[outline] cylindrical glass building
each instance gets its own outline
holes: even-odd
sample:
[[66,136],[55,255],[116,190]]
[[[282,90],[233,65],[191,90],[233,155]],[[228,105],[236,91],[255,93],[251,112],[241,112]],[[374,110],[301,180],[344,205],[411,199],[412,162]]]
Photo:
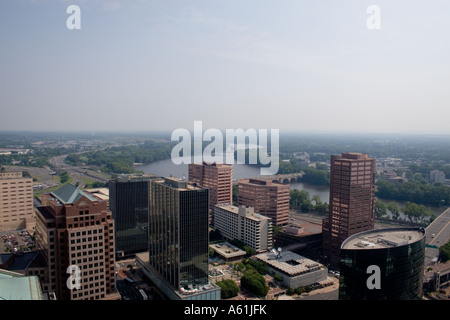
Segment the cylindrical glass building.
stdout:
[[339,300],[414,300],[421,299],[422,295],[423,278],[425,255],[425,228],[390,228],[388,229],[379,229],[361,232],[350,237],[343,242],[341,248]]

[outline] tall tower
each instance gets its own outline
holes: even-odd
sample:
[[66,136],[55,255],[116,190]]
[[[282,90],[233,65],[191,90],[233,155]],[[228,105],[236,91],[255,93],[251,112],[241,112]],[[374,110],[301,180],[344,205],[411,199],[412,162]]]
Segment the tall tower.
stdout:
[[[115,286],[115,258],[114,223],[111,213],[107,208],[107,202],[77,188],[69,183],[53,192],[42,196],[42,206],[36,208],[36,246],[48,267],[48,283],[43,284],[44,290],[48,292],[55,292],[58,300],[89,300],[108,299],[117,294]],[[68,280],[73,270],[79,270],[73,276],[80,281],[68,286]]]
[[207,292],[203,290],[209,285],[208,270],[208,241],[209,237],[208,222],[209,193],[207,188],[191,185],[184,181],[174,178],[163,178],[150,181],[149,190],[149,233],[148,272],[150,277],[168,297],[175,299],[181,299],[182,295]]
[[242,179],[239,181],[238,200],[239,205],[244,205],[249,207],[253,207],[255,212],[268,217],[272,219],[272,224],[282,226],[288,225],[289,217],[290,186],[285,184],[270,181],[262,179]]
[[371,158],[367,154],[357,153],[343,153],[340,155],[332,155],[330,163],[330,183],[329,214],[328,218],[323,219],[322,227],[323,233],[323,253],[326,259],[328,259],[332,267],[339,267],[340,248],[343,241],[353,234],[374,229],[375,203],[375,158]]
[[227,203],[232,204],[232,184],[233,166],[228,164],[216,164],[218,163],[208,164],[204,162],[201,164],[189,164],[189,183],[195,183],[209,189],[210,204],[209,207],[212,211],[217,203],[218,204]]
[[124,256],[128,256],[138,252],[143,252],[148,250],[148,230],[149,180],[157,177],[153,175],[120,175],[109,181],[109,206],[115,223],[116,239],[116,252],[119,258]]

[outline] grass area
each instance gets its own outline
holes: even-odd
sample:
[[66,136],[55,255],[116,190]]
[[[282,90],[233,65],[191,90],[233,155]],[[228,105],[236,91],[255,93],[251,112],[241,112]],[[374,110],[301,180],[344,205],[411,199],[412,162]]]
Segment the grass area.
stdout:
[[85,188],[92,188],[93,185],[95,181],[84,177],[80,177],[80,179],[84,182],[85,186]]
[[60,177],[59,175],[54,175],[53,178],[54,180],[52,181],[59,183],[58,185],[54,186],[53,187],[40,190],[34,190],[33,194],[35,198],[36,197],[40,198],[43,194],[52,192],[57,190],[67,183],[69,183],[73,184],[74,182],[74,181],[73,177],[69,175],[69,178],[65,183],[61,184],[60,183],[61,182]]
[[33,193],[34,197],[36,197],[40,198],[43,194],[52,192],[57,190],[63,186],[64,185],[70,182],[66,182],[66,183],[49,188],[40,190],[35,190]]

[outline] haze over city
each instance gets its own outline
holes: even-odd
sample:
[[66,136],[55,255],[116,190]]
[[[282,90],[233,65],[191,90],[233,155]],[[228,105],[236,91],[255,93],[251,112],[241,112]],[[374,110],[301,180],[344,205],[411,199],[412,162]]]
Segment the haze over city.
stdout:
[[[448,99],[450,46],[447,40],[450,35],[449,4],[442,1],[242,1],[136,1],[66,1],[23,0],[0,2],[0,103],[1,109],[0,130],[96,131],[171,130],[178,128],[192,129],[194,120],[203,121],[204,128],[276,128],[281,130],[398,133],[450,133]],[[80,29],[69,30],[65,24],[71,15],[65,11],[72,4],[79,6],[81,14]],[[369,5],[377,5],[380,10],[380,29],[370,30],[367,26]]]

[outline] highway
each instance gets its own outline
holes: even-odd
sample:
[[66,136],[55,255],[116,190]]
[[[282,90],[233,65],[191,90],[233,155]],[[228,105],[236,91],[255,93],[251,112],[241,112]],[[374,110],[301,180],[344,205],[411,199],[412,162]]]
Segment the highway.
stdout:
[[68,155],[59,155],[61,156],[56,156],[49,159],[49,163],[51,164],[53,170],[59,173],[66,171],[70,176],[74,179],[73,184],[79,183],[79,187],[81,188],[85,187],[85,183],[82,177],[84,177],[89,180],[105,183],[109,180],[104,177],[99,175],[95,171],[88,168],[76,166],[72,166],[63,162]]
[[438,247],[447,243],[450,239],[450,208],[447,208],[444,212],[437,217],[431,224],[426,227],[426,242],[427,246],[425,252],[426,258],[426,265],[430,265],[432,260],[438,253]]

